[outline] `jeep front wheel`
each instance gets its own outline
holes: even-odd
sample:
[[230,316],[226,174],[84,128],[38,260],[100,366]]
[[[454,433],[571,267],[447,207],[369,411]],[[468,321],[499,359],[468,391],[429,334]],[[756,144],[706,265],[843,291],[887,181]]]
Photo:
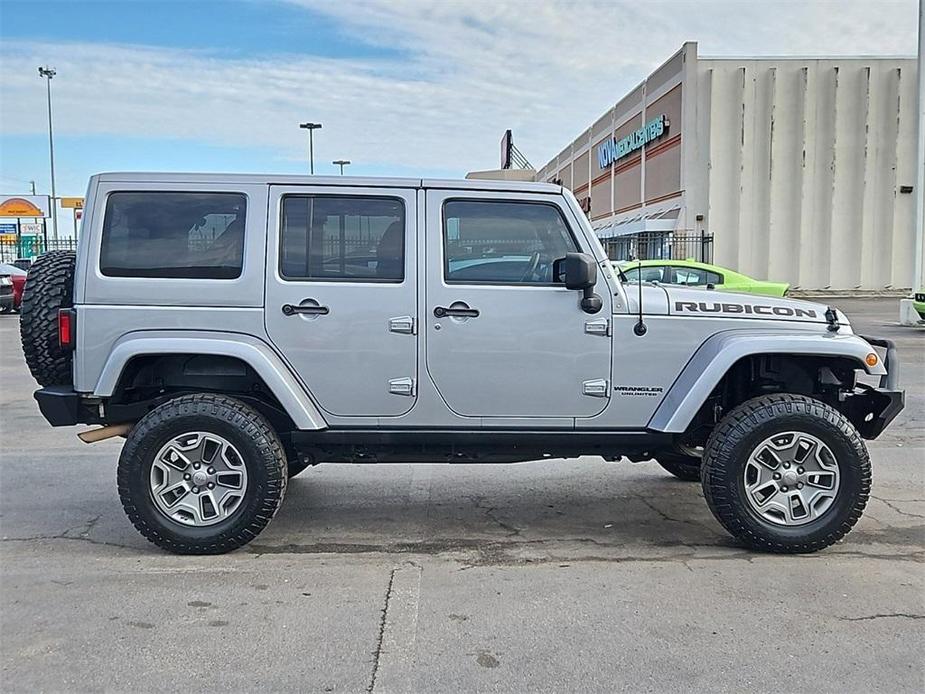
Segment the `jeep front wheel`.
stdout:
[[754,398],[735,408],[719,423],[706,444],[702,474],[704,495],[713,514],[732,535],[750,547],[766,551],[790,553],[817,551],[834,543],[846,535],[860,518],[869,497],[871,482],[870,457],[858,432],[844,416],[826,404],[805,396],[782,394]]
[[137,530],[151,542],[166,550],[180,554],[219,554],[238,548],[256,537],[275,515],[283,499],[287,484],[286,459],[278,436],[261,414],[240,401],[220,395],[192,394],[171,400],[151,411],[130,432],[120,457],[118,469],[118,489],[125,512]]

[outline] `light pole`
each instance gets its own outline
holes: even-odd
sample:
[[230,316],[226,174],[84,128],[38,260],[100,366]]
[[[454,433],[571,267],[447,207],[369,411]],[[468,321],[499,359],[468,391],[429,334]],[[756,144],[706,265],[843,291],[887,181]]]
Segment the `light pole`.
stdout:
[[344,166],[351,164],[350,160],[346,160],[340,159],[342,160],[336,160],[332,162],[334,165],[338,165],[340,168],[340,175],[342,176],[344,173]]
[[299,125],[300,128],[308,130],[310,141],[310,173],[314,174],[313,159],[313,130],[322,128],[322,124],[318,123],[306,122]]
[[56,75],[56,70],[48,66],[38,66],[39,77],[47,79],[47,95],[48,115],[49,137],[50,161],[51,185],[51,204],[53,235],[53,240],[58,241],[57,212],[57,205],[55,185],[54,159],[53,138],[52,111],[51,91],[50,90],[51,79]]
[[917,149],[917,175],[914,190],[916,197],[915,224],[913,239],[913,275],[911,279],[913,293],[917,292],[925,282],[925,4],[920,0],[919,7],[918,58],[917,62],[918,78],[918,100],[917,104],[918,116]]

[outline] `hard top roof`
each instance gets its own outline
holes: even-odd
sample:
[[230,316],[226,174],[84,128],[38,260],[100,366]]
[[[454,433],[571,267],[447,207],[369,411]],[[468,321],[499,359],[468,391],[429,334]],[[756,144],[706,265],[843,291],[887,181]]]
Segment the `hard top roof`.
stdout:
[[109,183],[137,183],[141,182],[191,184],[239,184],[296,185],[351,187],[422,188],[526,192],[537,193],[560,193],[562,187],[551,183],[474,179],[439,179],[301,175],[283,174],[178,173],[158,172],[106,172],[95,175],[97,181]]

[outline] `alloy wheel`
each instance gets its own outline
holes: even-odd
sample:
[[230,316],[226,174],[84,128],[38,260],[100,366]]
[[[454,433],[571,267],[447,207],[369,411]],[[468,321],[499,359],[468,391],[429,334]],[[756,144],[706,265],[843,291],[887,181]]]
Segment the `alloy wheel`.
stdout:
[[764,520],[777,525],[790,526],[803,525],[819,518],[832,506],[838,491],[840,480],[838,463],[830,448],[820,438],[804,432],[788,431],[770,436],[754,448],[744,468],[743,477],[746,498],[751,510]]
[[242,457],[234,445],[222,437],[209,432],[195,431],[177,435],[161,448],[153,461],[149,478],[150,495],[158,510],[169,519],[187,526],[209,526],[227,519],[240,508],[247,489],[247,471]]

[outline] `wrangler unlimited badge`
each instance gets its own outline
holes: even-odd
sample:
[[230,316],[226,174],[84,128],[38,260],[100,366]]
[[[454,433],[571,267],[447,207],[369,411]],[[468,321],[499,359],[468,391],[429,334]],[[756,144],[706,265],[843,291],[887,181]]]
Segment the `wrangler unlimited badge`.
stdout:
[[690,313],[722,313],[756,315],[816,318],[817,314],[814,309],[793,308],[786,306],[776,306],[712,302],[714,303],[678,301],[675,304],[675,311]]

